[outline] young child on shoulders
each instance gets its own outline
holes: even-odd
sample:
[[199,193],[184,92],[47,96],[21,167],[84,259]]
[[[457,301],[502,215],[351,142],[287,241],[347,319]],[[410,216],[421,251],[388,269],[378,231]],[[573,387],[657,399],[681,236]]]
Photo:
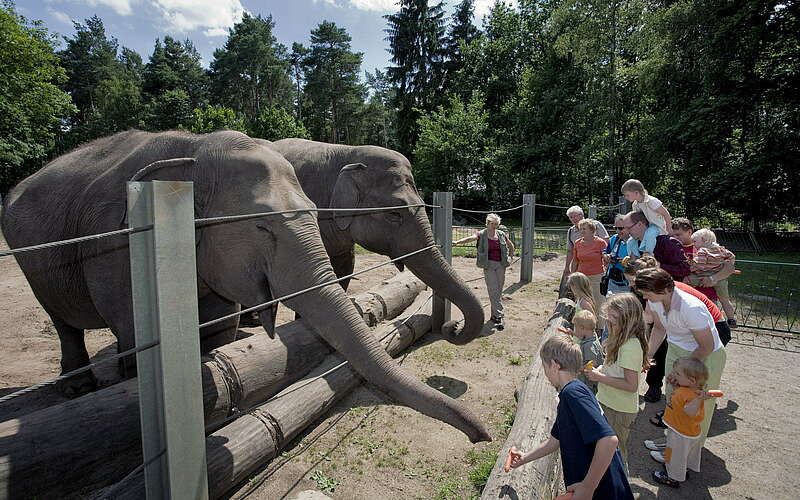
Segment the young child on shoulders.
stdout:
[[672,371],[666,380],[675,387],[664,413],[663,421],[667,428],[667,438],[665,451],[650,451],[651,456],[657,461],[665,464],[666,471],[653,471],[652,476],[656,482],[675,488],[679,487],[681,482],[685,481],[687,468],[700,473],[700,466],[702,443],[699,439],[701,433],[700,424],[704,418],[704,401],[711,397],[704,388],[708,375],[708,370],[704,363],[693,357],[678,358],[674,363]]
[[582,310],[587,310],[594,314],[597,313],[590,282],[587,276],[580,272],[572,272],[567,279],[567,287],[572,294],[576,305],[576,314]]
[[664,235],[668,235],[672,226],[671,217],[668,210],[659,199],[649,195],[647,191],[639,180],[635,179],[629,179],[622,185],[621,189],[622,193],[627,200],[632,203],[632,210],[643,212],[650,224],[654,224],[659,227],[660,234]]
[[564,482],[568,491],[574,491],[574,499],[631,500],[633,496],[617,447],[618,440],[602,413],[595,397],[586,385],[576,379],[576,374],[582,367],[582,359],[579,347],[566,335],[557,335],[550,338],[543,344],[540,353],[544,373],[548,380],[560,393],[556,416],[549,439],[530,452],[525,453],[513,447],[509,450],[510,467],[515,468],[560,450]]
[[719,272],[728,261],[735,260],[735,254],[717,243],[715,233],[709,229],[703,228],[692,233],[692,241],[695,248],[693,257],[690,263],[691,274],[685,278],[685,282],[695,287],[701,284],[702,278],[709,278],[712,283],[727,318],[729,326],[733,328],[737,327],[734,312],[734,308],[730,298],[728,280],[724,279],[715,282],[713,275]]
[[[593,313],[585,309],[575,313],[572,320],[573,326],[572,332],[573,340],[581,349],[584,368],[591,362],[590,368],[602,365],[604,360],[603,350],[595,331],[596,327],[596,319]],[[597,383],[588,380],[582,370],[577,378],[591,389],[595,395],[597,392]]]
[[583,370],[589,381],[598,382],[597,398],[609,423],[614,430],[619,440],[619,448],[627,472],[627,445],[632,425],[639,411],[638,391],[640,372],[649,365],[645,358],[648,347],[648,341],[643,318],[643,310],[639,299],[632,293],[613,294],[604,304],[609,336],[603,345],[606,352],[604,364],[591,370]]

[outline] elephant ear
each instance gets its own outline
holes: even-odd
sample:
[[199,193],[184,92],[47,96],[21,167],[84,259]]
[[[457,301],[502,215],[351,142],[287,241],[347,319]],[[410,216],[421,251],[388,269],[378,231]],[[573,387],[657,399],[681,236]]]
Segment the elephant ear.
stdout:
[[[357,208],[359,200],[359,191],[355,176],[361,171],[368,167],[362,163],[355,163],[344,166],[340,171],[331,197],[330,208]],[[352,221],[352,215],[346,213],[338,213],[334,212],[334,220],[339,230],[347,230]]]

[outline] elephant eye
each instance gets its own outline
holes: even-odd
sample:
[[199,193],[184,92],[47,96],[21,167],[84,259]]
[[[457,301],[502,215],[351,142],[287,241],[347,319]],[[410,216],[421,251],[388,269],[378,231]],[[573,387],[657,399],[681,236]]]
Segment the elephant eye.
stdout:
[[394,225],[401,225],[403,221],[403,216],[399,212],[391,211],[393,212],[388,212],[384,214],[385,217],[388,222]]

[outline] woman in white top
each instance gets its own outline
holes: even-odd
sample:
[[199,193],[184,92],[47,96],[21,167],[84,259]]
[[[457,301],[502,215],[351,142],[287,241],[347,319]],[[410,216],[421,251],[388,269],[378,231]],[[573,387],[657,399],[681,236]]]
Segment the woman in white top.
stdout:
[[[675,288],[672,277],[665,271],[659,268],[650,268],[636,273],[635,284],[636,289],[647,301],[647,308],[652,314],[654,321],[649,340],[648,359],[652,358],[665,336],[668,344],[665,366],[671,366],[677,358],[691,356],[703,362],[710,373],[706,385],[707,390],[718,389],[726,360],[726,352],[721,341],[712,316],[702,301],[692,295]],[[709,398],[705,403],[700,439],[705,441],[716,404],[716,398]],[[665,393],[668,402],[672,391],[671,381],[668,376]]]

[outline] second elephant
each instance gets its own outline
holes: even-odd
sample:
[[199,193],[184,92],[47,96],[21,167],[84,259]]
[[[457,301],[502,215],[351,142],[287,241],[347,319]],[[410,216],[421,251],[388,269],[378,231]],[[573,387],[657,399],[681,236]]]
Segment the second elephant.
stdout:
[[[424,203],[415,186],[410,162],[405,156],[395,151],[376,146],[353,146],[332,144],[300,139],[284,139],[270,144],[291,163],[306,195],[320,208],[359,208],[416,205]],[[352,273],[354,268],[354,243],[358,244],[368,250],[394,258],[434,244],[433,233],[423,206],[380,212],[357,214],[324,212],[319,214],[319,222],[322,239],[338,278]],[[458,329],[453,321],[444,325],[441,332],[445,339],[454,344],[463,345],[473,340],[481,333],[484,323],[484,312],[478,299],[455,272],[437,248],[403,259],[404,264],[439,295],[449,300],[461,310],[465,319],[463,328]],[[343,287],[347,289],[347,281],[342,281]]]

